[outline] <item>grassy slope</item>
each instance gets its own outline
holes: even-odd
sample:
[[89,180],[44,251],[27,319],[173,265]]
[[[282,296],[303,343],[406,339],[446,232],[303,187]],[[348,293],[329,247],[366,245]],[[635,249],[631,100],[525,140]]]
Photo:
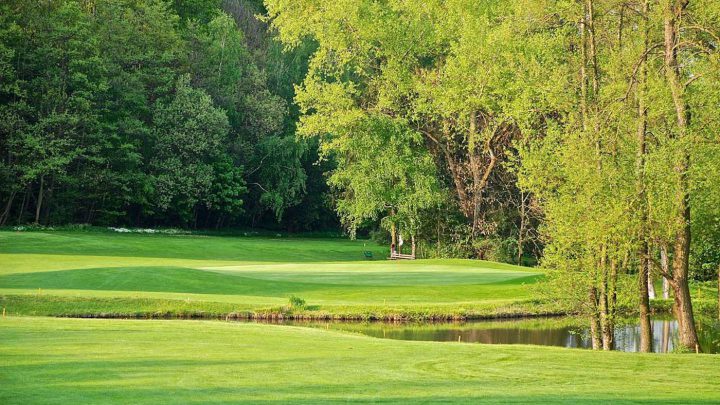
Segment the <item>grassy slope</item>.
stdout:
[[381,258],[386,254],[381,247],[359,241],[316,239],[288,239],[191,236],[139,235],[71,232],[33,233],[0,232],[0,302],[12,314],[46,315],[90,315],[94,314],[140,316],[155,313],[192,316],[202,312],[213,316],[242,311],[261,313],[278,312],[292,294],[308,301],[308,308],[293,312],[311,316],[377,317],[476,316],[557,311],[552,308],[522,303],[532,297],[526,284],[532,284],[540,274],[527,269],[495,263],[458,260],[427,260],[411,262],[367,261],[362,259],[362,250],[374,250],[376,257]]
[[720,364],[715,357],[707,355],[651,355],[597,352],[556,348],[383,340],[306,328],[204,321],[150,321],[19,318],[0,318],[0,404],[43,403],[226,403],[271,401],[281,403],[365,402],[530,403],[542,402],[585,403],[718,403],[720,399]]

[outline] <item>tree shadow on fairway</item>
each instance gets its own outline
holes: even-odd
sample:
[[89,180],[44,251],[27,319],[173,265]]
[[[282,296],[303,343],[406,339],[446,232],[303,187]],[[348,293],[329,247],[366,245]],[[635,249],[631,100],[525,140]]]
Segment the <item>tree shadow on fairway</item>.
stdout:
[[522,298],[528,293],[522,284],[531,283],[539,276],[534,275],[505,280],[506,275],[502,274],[498,282],[492,280],[477,284],[447,284],[427,285],[427,280],[413,278],[414,273],[393,275],[397,280],[395,285],[370,285],[371,275],[360,273],[347,273],[341,281],[331,276],[325,283],[322,274],[309,274],[307,282],[301,281],[297,274],[291,273],[254,272],[230,273],[201,270],[181,267],[153,266],[148,267],[105,267],[25,273],[13,273],[0,276],[0,288],[23,289],[154,292],[159,293],[180,293],[229,295],[285,298],[294,295],[309,299],[346,303],[368,303],[372,304],[429,302],[438,303],[450,303],[467,300],[471,297],[487,299],[513,299]]
[[18,233],[0,232],[0,253],[65,255],[156,258],[281,263],[308,263],[357,261],[364,262],[363,250],[371,250],[378,257],[384,257],[387,248],[371,243],[341,239],[270,238],[264,237],[231,237],[188,235],[162,235],[66,232],[25,232]]
[[235,275],[230,275],[180,267],[118,267],[116,268],[98,268],[11,274],[0,276],[0,286],[4,288],[47,289],[130,291],[164,292],[181,293],[250,295],[263,296],[284,296],[290,293],[302,293],[328,287],[322,284],[257,279]]

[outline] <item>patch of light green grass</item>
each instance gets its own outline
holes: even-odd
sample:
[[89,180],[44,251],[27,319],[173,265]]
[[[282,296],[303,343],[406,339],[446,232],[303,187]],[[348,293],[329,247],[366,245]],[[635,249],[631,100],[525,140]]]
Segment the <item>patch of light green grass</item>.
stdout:
[[[157,235],[66,232],[0,232],[0,295],[24,295],[20,301],[6,300],[10,305],[22,301],[24,310],[29,296],[45,296],[45,310],[64,297],[88,299],[98,298],[98,311],[110,312],[107,306],[114,302],[127,310],[130,301],[109,300],[109,298],[180,300],[206,303],[197,308],[228,308],[217,303],[232,303],[243,309],[267,310],[271,306],[277,308],[292,295],[305,299],[315,310],[350,314],[382,311],[382,307],[392,307],[392,311],[432,312],[428,308],[443,308],[455,314],[467,310],[466,306],[483,307],[483,314],[488,308],[532,298],[527,286],[543,275],[535,270],[497,263],[465,260],[369,261],[361,260],[363,250],[374,249],[381,258],[385,249],[367,242],[336,239],[315,239]],[[70,314],[69,302],[64,305],[62,314]],[[178,304],[178,308],[188,309],[186,303]],[[61,314],[33,311],[33,314]],[[167,307],[163,300],[157,307]]]
[[440,402],[447,403],[716,403],[720,402],[720,363],[711,355],[667,355],[612,353],[558,348],[385,340],[307,328],[205,321],[150,321],[11,318],[0,319],[0,402],[4,404],[132,403],[143,404],[275,402],[280,403],[345,403],[349,402],[414,403]]

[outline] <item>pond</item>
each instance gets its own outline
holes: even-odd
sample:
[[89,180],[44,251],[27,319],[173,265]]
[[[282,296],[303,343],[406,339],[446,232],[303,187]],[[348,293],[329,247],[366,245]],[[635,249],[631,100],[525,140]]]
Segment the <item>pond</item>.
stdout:
[[[587,327],[580,318],[544,318],[491,321],[478,321],[435,323],[342,322],[338,321],[275,321],[271,322],[289,325],[311,327],[357,333],[379,338],[403,340],[477,343],[490,344],[523,344],[564,347],[569,348],[590,348],[591,344]],[[674,319],[654,318],[652,322],[653,334],[653,351],[659,353],[672,352],[676,346],[677,332],[677,323]],[[640,345],[639,325],[636,320],[625,320],[616,327],[615,336],[616,350],[631,352],[638,352]],[[716,320],[698,324],[698,331],[703,350],[708,353],[720,353],[720,325]]]

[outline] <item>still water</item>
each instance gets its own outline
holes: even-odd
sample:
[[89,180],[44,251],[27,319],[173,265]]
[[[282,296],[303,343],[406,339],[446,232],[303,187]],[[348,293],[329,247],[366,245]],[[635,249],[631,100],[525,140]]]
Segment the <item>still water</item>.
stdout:
[[[581,320],[574,318],[544,318],[495,321],[477,321],[442,323],[395,323],[373,322],[322,322],[284,321],[279,323],[290,325],[312,327],[358,333],[379,338],[403,340],[457,342],[492,344],[523,344],[577,348],[590,348],[591,344],[587,329]],[[677,331],[677,321],[670,319],[657,318],[652,320],[653,336],[653,351],[660,353],[671,352],[676,347]],[[615,336],[616,351],[637,352],[640,346],[639,326],[636,321],[625,321],[616,327]],[[707,353],[720,353],[720,326],[717,322],[699,323],[698,330],[703,350]]]

